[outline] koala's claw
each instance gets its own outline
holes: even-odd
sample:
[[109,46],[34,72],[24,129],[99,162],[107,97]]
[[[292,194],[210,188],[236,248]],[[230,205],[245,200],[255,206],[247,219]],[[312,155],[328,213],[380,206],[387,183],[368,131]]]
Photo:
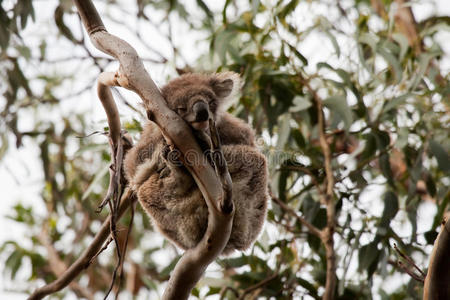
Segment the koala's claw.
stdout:
[[161,155],[166,161],[171,150],[171,147],[169,145],[165,145],[162,150]]
[[161,179],[169,176],[171,172],[169,168],[166,166],[161,167],[158,171],[157,169],[157,171],[159,175],[160,180]]
[[180,156],[181,154],[179,150],[177,149],[173,149],[169,146],[167,144],[162,151],[162,157],[166,162],[167,163],[175,167],[179,167],[183,166],[183,165],[180,160]]

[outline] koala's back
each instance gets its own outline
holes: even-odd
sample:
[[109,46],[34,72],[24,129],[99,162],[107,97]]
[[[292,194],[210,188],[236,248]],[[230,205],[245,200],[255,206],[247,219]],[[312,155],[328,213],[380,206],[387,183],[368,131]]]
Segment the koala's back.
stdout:
[[251,127],[241,119],[235,117],[228,113],[223,113],[217,125],[217,127],[221,141],[223,145],[242,145],[255,146],[255,136],[253,131]]
[[147,122],[144,127],[139,141],[138,143],[134,145],[132,149],[130,149],[124,159],[125,175],[128,181],[132,182],[135,175],[138,166],[143,164],[146,160],[150,159],[157,148],[165,144],[165,141],[161,132],[159,128],[155,123],[151,122]]

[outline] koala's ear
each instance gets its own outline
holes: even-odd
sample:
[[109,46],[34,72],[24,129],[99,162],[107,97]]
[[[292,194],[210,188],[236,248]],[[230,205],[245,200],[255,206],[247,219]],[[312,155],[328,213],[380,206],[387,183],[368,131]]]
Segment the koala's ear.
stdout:
[[218,98],[225,98],[230,95],[233,89],[234,82],[230,79],[226,79],[222,81],[220,81],[216,79],[212,79],[211,81],[211,85],[214,92]]
[[210,84],[219,101],[219,107],[226,110],[227,107],[232,104],[230,102],[234,99],[236,95],[239,91],[241,87],[241,82],[240,78],[238,74],[233,72],[224,72],[222,73],[217,73],[213,75],[210,80]]

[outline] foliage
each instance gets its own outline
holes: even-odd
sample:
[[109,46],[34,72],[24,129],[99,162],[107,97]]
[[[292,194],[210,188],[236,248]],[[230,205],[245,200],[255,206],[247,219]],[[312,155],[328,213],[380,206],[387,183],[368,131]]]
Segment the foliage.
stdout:
[[[325,206],[318,200],[325,181],[324,156],[319,144],[317,109],[306,83],[323,99],[327,139],[332,151],[332,170],[336,182],[333,190],[337,220],[335,239],[337,258],[338,298],[343,299],[370,298],[377,295],[384,299],[417,299],[422,286],[395,267],[398,256],[391,245],[395,243],[424,269],[442,217],[449,209],[450,162],[448,56],[443,49],[442,35],[449,29],[448,17],[432,15],[416,23],[405,24],[415,28],[416,36],[408,35],[395,15],[396,3],[388,1],[226,1],[221,4],[199,0],[192,3],[161,1],[138,1],[132,10],[124,3],[113,1],[95,3],[110,28],[130,28],[125,39],[131,41],[160,82],[187,70],[230,70],[240,73],[244,82],[241,99],[230,111],[251,123],[260,137],[262,149],[270,161],[271,192],[292,210],[321,230],[327,223]],[[68,266],[89,243],[106,214],[95,214],[96,207],[106,191],[109,157],[106,138],[99,134],[87,136],[103,128],[88,101],[95,102],[94,81],[100,71],[111,68],[114,63],[93,51],[79,30],[80,26],[70,1],[62,0],[49,4],[27,1],[1,2],[0,7],[0,30],[2,94],[0,166],[8,166],[12,151],[38,146],[43,182],[38,204],[28,205],[8,198],[12,211],[7,217],[26,230],[25,238],[3,242],[1,249],[5,275],[15,281],[28,281],[22,288],[29,293],[37,283],[51,282],[58,274],[51,262],[56,260]],[[325,284],[326,258],[323,245],[294,215],[273,201],[264,232],[251,250],[218,260],[192,293],[200,299],[217,294],[232,300],[241,294],[277,299],[320,298]],[[180,252],[153,232],[147,216],[137,209],[126,267],[126,291],[132,294],[161,293],[165,281],[179,258]],[[89,294],[107,289],[115,263],[113,250],[108,249],[79,280]],[[135,99],[122,91],[115,91],[127,128],[133,136],[139,131],[141,118]],[[193,53],[176,32],[190,32],[199,52]],[[19,277],[21,268],[27,268],[26,260],[31,267],[28,278]],[[420,218],[427,209],[434,210],[432,221]],[[36,214],[37,206],[45,206],[45,214]],[[72,291],[66,290],[56,295],[62,299]],[[72,287],[79,297],[89,297]],[[44,25],[47,31],[35,29]],[[51,8],[53,16],[44,12]]]

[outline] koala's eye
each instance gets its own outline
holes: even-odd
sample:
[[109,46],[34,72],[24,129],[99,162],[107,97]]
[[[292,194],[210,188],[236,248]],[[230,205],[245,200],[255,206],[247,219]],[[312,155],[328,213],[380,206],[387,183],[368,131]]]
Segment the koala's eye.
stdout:
[[178,114],[182,114],[186,113],[187,109],[184,107],[178,107],[176,110]]

